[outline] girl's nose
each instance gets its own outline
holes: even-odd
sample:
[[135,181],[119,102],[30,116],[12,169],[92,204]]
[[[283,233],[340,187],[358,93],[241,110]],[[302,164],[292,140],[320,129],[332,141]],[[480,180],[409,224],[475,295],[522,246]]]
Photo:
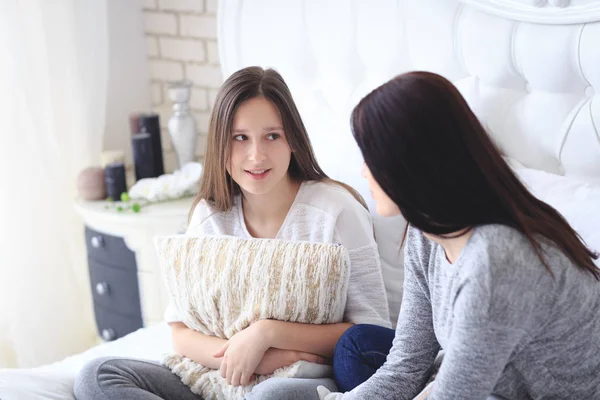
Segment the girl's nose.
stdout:
[[265,150],[263,145],[259,142],[260,143],[255,143],[251,145],[250,150],[250,157],[249,157],[251,161],[260,162],[264,161],[266,158]]

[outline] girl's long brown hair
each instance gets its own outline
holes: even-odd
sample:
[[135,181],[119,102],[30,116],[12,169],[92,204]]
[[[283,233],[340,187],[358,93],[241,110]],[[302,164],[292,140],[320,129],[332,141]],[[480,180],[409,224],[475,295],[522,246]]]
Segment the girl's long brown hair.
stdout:
[[593,262],[599,256],[585,246],[581,238],[558,211],[530,193],[505,162],[500,153],[462,96],[451,82],[439,75],[426,72],[411,72],[396,77],[368,94],[355,108],[352,115],[353,134],[374,177],[388,196],[396,203],[407,221],[424,232],[436,235],[445,235],[482,224],[501,224],[514,228],[524,234],[547,269],[552,273],[543,256],[539,240],[550,242],[562,251],[577,267],[587,271],[600,281],[600,271]]
[[190,219],[197,204],[204,198],[214,208],[219,211],[230,211],[234,196],[239,193],[239,187],[233,180],[227,171],[227,164],[231,147],[233,118],[241,103],[255,97],[262,96],[274,104],[280,113],[287,142],[292,150],[292,154],[288,172],[291,179],[297,182],[308,181],[329,181],[344,187],[366,208],[366,204],[358,192],[346,184],[330,179],[317,163],[307,132],[287,84],[277,71],[256,66],[244,68],[232,74],[223,84],[217,94],[210,120],[202,174],[198,193],[190,209]]

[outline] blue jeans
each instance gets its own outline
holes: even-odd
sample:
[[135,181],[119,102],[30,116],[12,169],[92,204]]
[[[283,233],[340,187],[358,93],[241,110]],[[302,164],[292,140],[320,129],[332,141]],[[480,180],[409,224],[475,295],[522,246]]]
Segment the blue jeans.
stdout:
[[[391,349],[395,331],[391,329],[374,325],[360,324],[351,327],[342,335],[336,345],[333,362],[334,376],[339,391],[344,392],[350,391],[370,378],[385,362],[388,354]],[[434,364],[434,369],[439,369],[443,356],[441,352]],[[490,395],[486,400],[505,400],[502,396]]]
[[353,326],[346,330],[337,343],[334,352],[333,364],[334,376],[338,389],[342,392],[350,391],[370,378],[385,362],[392,345],[395,334],[395,330],[375,325],[360,324]]

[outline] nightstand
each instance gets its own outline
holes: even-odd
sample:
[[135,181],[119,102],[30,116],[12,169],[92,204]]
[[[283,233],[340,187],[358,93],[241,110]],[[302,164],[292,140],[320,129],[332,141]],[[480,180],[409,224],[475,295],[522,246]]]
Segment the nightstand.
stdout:
[[84,221],[90,283],[98,332],[102,339],[109,341],[121,337],[142,327],[160,322],[169,300],[153,242],[154,236],[176,234],[185,232],[193,197],[145,206],[137,214],[130,211],[118,212],[112,207],[106,208],[110,203],[102,201],[76,203],[76,208]]

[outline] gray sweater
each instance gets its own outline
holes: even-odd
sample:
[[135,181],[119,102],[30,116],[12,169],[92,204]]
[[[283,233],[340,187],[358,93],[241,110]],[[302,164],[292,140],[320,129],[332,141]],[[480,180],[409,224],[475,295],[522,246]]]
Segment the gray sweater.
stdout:
[[489,225],[476,228],[455,264],[449,263],[441,246],[425,238],[419,230],[411,227],[408,232],[405,265],[404,297],[392,349],[385,364],[371,379],[344,396],[349,399],[411,399],[423,389],[434,359],[440,350],[444,348],[445,356],[429,399],[485,399],[491,392],[509,399],[600,399],[600,284],[591,275],[575,267],[567,257],[553,246],[543,244],[547,262],[555,275],[555,279],[549,274],[524,236],[514,229],[499,225]]

